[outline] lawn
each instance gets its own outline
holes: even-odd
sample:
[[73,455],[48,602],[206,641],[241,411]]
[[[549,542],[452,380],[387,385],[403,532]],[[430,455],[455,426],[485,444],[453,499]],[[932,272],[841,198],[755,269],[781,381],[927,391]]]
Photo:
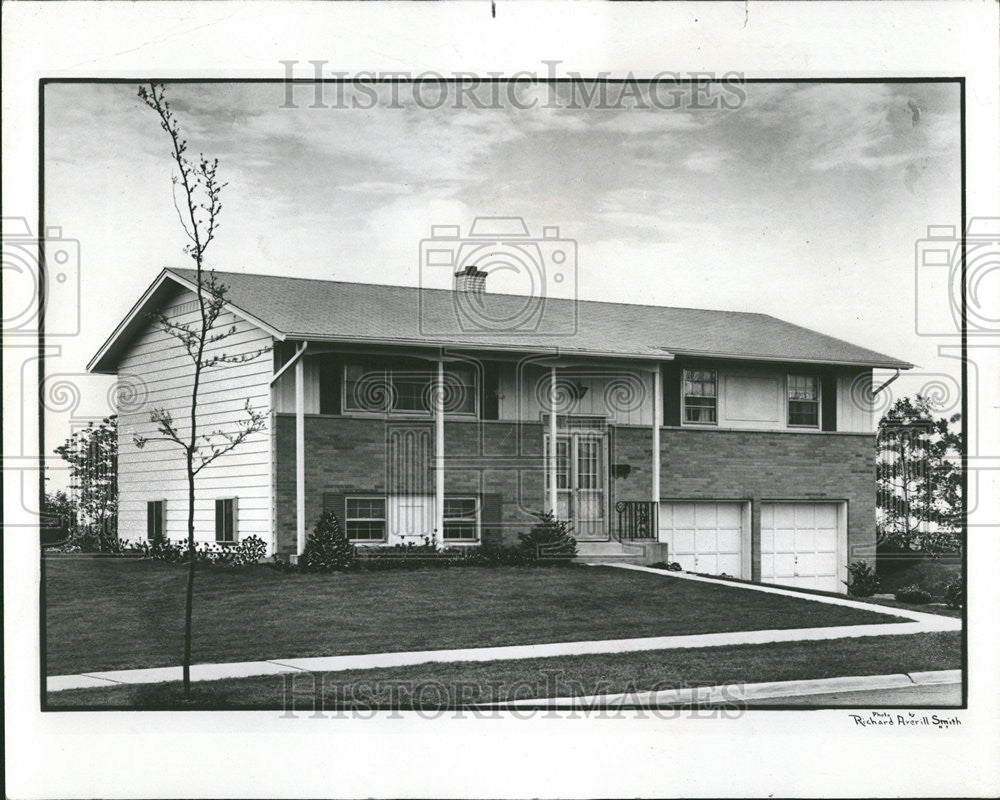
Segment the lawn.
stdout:
[[[195,664],[294,657],[473,647],[891,622],[900,620],[887,614],[830,605],[820,602],[607,567],[523,568],[469,568],[321,574],[281,573],[264,566],[241,570],[202,567],[196,586],[193,655]],[[181,661],[185,567],[142,560],[66,558],[45,561],[46,674],[176,665]]]
[[[961,667],[960,633],[950,632],[897,636],[736,646],[487,662],[438,663],[391,669],[356,670],[333,673],[305,673],[195,683],[191,702],[194,707],[295,709],[298,714],[306,717],[316,709],[351,708],[369,710],[375,707],[437,709],[477,703],[539,698],[624,693],[697,686],[952,669]],[[51,692],[47,699],[51,708],[171,708],[183,705],[180,682]]]

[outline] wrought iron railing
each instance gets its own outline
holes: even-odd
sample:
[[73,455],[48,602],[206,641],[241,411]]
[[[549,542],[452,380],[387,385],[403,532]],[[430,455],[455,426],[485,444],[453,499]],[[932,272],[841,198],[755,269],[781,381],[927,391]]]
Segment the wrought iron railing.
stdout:
[[658,536],[658,504],[650,501],[618,501],[615,506],[618,517],[617,533],[619,540],[656,540]]

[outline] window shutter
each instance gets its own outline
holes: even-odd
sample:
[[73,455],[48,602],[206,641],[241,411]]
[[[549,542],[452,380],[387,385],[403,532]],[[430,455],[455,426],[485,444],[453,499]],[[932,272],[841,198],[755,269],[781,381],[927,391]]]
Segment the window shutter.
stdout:
[[663,375],[662,379],[663,399],[663,425],[668,426],[680,426],[680,403],[681,367],[675,361],[662,365]]
[[341,414],[341,390],[343,363],[341,357],[334,355],[325,355],[318,358],[320,407],[320,414]]
[[227,520],[229,530],[231,531],[231,536],[228,541],[239,542],[238,509],[238,498],[234,497],[227,504],[229,516]]
[[218,499],[215,502],[215,535],[216,541],[222,541],[224,538],[224,504],[222,500]]
[[489,493],[481,495],[481,509],[482,541],[497,545],[503,543],[502,510],[502,495],[498,493]]
[[166,538],[166,516],[167,502],[165,499],[160,501],[158,509],[158,525],[159,523],[158,531],[159,535]]
[[153,540],[155,536],[155,517],[156,513],[155,506],[155,502],[149,501],[147,504],[147,540]]
[[837,375],[833,370],[823,372],[820,378],[821,388],[821,401],[822,413],[821,428],[825,431],[837,431]]
[[336,515],[342,531],[344,530],[346,517],[345,508],[345,494],[334,492],[323,492],[323,512],[333,511]]
[[483,365],[481,397],[481,418],[485,420],[499,420],[499,398],[498,394],[500,387],[500,363],[492,361],[485,361]]

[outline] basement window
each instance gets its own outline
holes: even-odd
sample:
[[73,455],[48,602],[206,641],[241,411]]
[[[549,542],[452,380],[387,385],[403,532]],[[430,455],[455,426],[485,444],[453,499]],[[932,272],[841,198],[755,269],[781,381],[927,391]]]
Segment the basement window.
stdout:
[[474,497],[458,497],[450,498],[446,497],[444,503],[443,538],[444,542],[475,542],[479,540],[479,530],[480,524],[478,499]]
[[683,395],[684,419],[685,423],[702,424],[717,424],[717,374],[715,370],[697,369],[685,369],[683,373]]
[[161,500],[147,502],[147,540],[152,541],[163,538],[165,533],[165,501]]
[[386,500],[382,497],[346,497],[345,531],[348,540],[355,542],[382,542],[386,540]]
[[216,542],[220,544],[234,544],[237,540],[236,498],[225,498],[215,500],[215,522]]

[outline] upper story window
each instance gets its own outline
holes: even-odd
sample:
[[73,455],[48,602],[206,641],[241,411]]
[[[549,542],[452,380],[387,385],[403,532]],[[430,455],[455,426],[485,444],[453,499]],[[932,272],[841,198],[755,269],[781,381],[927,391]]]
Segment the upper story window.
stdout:
[[685,369],[683,375],[683,418],[686,423],[717,424],[717,374],[715,370],[703,369]]
[[[433,413],[436,399],[437,368],[425,362],[396,360],[391,363],[365,362],[350,362],[345,365],[343,409],[355,412],[397,413],[429,415]],[[444,371],[443,405],[445,413],[476,415],[478,395],[475,369],[470,366],[459,364],[448,364]]]
[[807,427],[819,427],[819,398],[818,379],[814,376],[788,374],[787,378],[788,420],[788,426]]

